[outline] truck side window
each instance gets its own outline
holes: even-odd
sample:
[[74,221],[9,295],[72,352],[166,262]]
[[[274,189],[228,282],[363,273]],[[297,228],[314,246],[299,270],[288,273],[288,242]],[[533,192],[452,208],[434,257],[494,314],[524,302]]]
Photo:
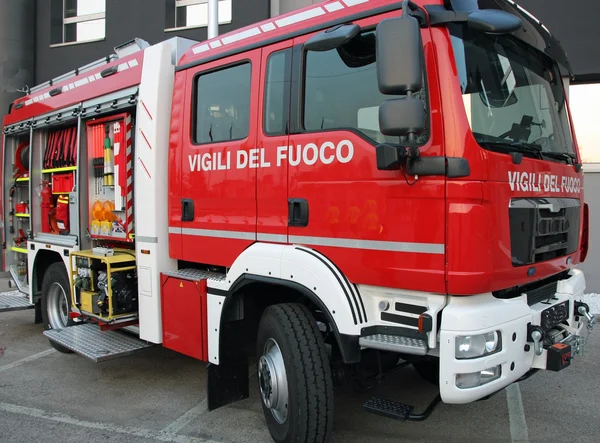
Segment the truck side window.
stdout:
[[289,107],[291,75],[291,49],[287,49],[275,52],[270,55],[267,62],[267,71],[265,93],[264,127],[266,135],[285,135],[289,118]]
[[250,62],[201,75],[196,79],[195,92],[196,101],[195,114],[194,143],[199,144],[245,139],[249,134],[250,112],[251,66]]
[[[369,31],[361,34],[340,48],[334,50],[319,52],[307,51],[305,61],[304,112],[303,119],[304,128],[308,131],[317,131],[337,129],[347,129],[357,131],[375,142],[397,142],[399,138],[385,136],[379,131],[378,108],[384,100],[395,97],[380,94],[377,81],[375,31]],[[417,141],[421,145],[429,138],[426,130]],[[426,103],[426,93],[424,87],[422,93]]]

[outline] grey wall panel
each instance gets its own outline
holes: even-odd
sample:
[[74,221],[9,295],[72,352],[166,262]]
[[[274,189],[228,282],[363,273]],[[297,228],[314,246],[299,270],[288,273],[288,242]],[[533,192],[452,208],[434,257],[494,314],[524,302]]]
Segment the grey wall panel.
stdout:
[[587,285],[587,292],[600,293],[600,198],[600,173],[596,172],[586,172],[584,180],[585,201],[588,203],[590,212],[590,247],[586,261],[579,267],[584,271]]
[[27,85],[32,86],[33,81],[35,20],[35,0],[1,0],[0,5],[0,119],[4,116],[8,109],[8,105],[23,94],[17,91]]
[[[206,27],[174,32],[165,32],[165,26],[168,2],[164,0],[106,0],[106,37],[103,41],[88,43],[51,47],[51,2],[47,0],[36,0],[38,9],[37,17],[36,54],[37,59],[35,77],[36,83],[41,83],[72,69],[108,55],[113,52],[114,47],[136,37],[142,38],[152,44],[177,36],[198,40],[206,40],[207,32]],[[270,12],[270,0],[233,0],[232,15],[232,23],[218,27],[220,34],[269,18]]]

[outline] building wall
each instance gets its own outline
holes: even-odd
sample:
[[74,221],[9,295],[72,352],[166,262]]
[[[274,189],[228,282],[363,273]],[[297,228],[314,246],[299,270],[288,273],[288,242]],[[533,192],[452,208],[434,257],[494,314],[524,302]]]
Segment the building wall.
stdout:
[[17,91],[26,85],[33,86],[34,56],[34,25],[35,21],[34,6],[34,0],[1,0],[0,5],[0,119],[7,112],[9,104],[23,94]]
[[[102,41],[51,47],[51,0],[37,0],[36,62],[35,79],[36,84],[41,83],[68,71],[108,55],[113,52],[114,47],[136,37],[143,39],[152,44],[177,36],[198,40],[207,39],[207,27],[179,31],[165,32],[167,0],[106,0],[106,38]],[[266,19],[270,16],[270,0],[233,0],[232,9],[232,23],[218,27],[220,34]]]

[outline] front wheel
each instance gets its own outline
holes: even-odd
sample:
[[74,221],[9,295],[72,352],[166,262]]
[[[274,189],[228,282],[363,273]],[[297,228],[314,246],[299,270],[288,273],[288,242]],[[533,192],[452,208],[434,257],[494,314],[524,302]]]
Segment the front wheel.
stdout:
[[[49,266],[44,275],[42,285],[42,296],[41,303],[43,324],[46,330],[51,329],[62,329],[74,325],[73,321],[69,316],[71,308],[70,286],[64,263],[58,262]],[[71,353],[72,351],[50,340],[50,344],[57,350],[64,353]]]
[[298,304],[281,304],[268,307],[263,313],[259,327],[257,340],[258,380],[263,410],[270,433],[275,442],[282,443],[301,441],[306,442],[324,443],[329,440],[333,424],[333,382],[325,346],[315,320],[310,312],[305,306]]

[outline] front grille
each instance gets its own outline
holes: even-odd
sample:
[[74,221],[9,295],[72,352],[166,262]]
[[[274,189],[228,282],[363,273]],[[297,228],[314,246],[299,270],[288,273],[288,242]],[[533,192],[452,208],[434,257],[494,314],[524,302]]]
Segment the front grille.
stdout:
[[558,281],[553,282],[545,285],[535,289],[532,289],[526,292],[527,296],[527,302],[530,307],[540,302],[548,300],[555,296],[557,289]]
[[581,203],[576,199],[547,198],[511,199],[509,210],[512,262],[514,267],[529,265],[568,255],[574,253],[577,249],[579,241],[579,231]]

